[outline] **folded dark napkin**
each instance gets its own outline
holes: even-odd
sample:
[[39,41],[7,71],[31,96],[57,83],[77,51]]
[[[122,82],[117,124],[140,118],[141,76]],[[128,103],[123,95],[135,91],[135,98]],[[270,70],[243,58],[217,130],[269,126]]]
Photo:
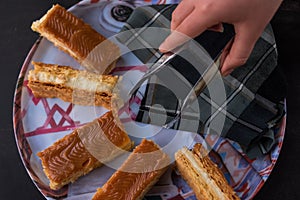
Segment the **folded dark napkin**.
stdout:
[[[284,100],[286,93],[286,84],[285,79],[277,63],[277,53],[275,41],[271,26],[269,24],[256,44],[252,53],[246,64],[238,68],[229,76],[223,78],[225,97],[224,101],[216,102],[211,98],[210,94],[209,87],[205,88],[198,98],[199,110],[196,112],[192,109],[183,115],[181,119],[174,125],[173,129],[177,129],[191,131],[206,135],[209,126],[209,133],[213,133],[232,140],[238,142],[245,152],[250,158],[254,158],[270,152],[275,143],[274,128],[284,115]],[[157,73],[154,77],[150,79],[146,87],[145,93],[139,95],[143,97],[138,110],[136,120],[145,123],[160,125],[173,119],[178,111],[183,100],[189,89],[186,84],[193,86],[201,75],[197,69],[189,62],[180,56],[176,56],[170,63],[168,67]],[[170,24],[171,14],[177,5],[156,5],[140,7],[134,10],[130,17],[121,31],[121,34],[116,38],[125,45],[144,63],[154,62],[162,55],[157,49],[161,43],[167,37]],[[194,40],[203,47],[211,58],[215,59],[219,53],[234,35],[234,28],[230,25],[224,23],[224,31],[221,33],[210,31],[206,31]],[[225,119],[222,130],[218,130],[209,124],[217,123],[219,119]],[[176,83],[176,88],[187,88],[185,93],[179,95],[174,93],[170,88],[174,88],[174,83]],[[151,27],[162,28],[166,28],[156,34],[149,34],[146,30]],[[213,80],[210,84],[214,84]]]

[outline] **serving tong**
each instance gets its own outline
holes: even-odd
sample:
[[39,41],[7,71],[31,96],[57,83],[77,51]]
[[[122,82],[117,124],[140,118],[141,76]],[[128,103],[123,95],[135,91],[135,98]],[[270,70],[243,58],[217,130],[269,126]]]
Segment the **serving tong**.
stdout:
[[[221,60],[223,49],[212,62],[204,71],[184,99],[180,108],[172,120],[163,125],[163,128],[169,129],[173,127],[177,121],[181,118],[184,111],[190,106],[193,101],[197,99],[197,98],[210,82],[218,73],[221,67]],[[149,69],[144,75],[137,83],[128,93],[131,98],[135,97],[135,93],[142,84],[150,77],[164,68],[167,67],[169,62],[177,55],[181,52],[189,47],[189,42],[187,42],[182,45],[176,48],[170,54],[170,52],[162,54],[162,55]],[[228,44],[232,42],[230,40]]]

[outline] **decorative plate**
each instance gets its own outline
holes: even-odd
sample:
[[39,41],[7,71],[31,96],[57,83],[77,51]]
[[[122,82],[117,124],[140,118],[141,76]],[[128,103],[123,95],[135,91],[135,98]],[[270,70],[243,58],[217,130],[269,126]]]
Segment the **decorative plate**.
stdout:
[[[72,58],[55,47],[50,42],[43,38],[39,38],[33,46],[28,55],[21,69],[16,88],[14,102],[14,124],[15,136],[20,155],[25,167],[36,186],[47,199],[54,199],[60,197],[67,199],[88,199],[92,197],[98,187],[101,187],[115,170],[109,166],[103,166],[80,178],[73,183],[68,185],[57,191],[51,190],[48,185],[49,181],[43,172],[40,160],[36,155],[36,153],[46,148],[58,139],[71,132],[76,128],[92,120],[106,112],[107,110],[101,107],[97,108],[74,105],[70,103],[64,102],[59,99],[35,98],[27,86],[27,72],[33,68],[31,61],[37,61],[72,66],[80,69],[80,65]],[[237,143],[221,138],[210,138],[215,140],[213,149],[209,154],[212,160],[218,164],[228,181],[239,196],[243,199],[252,199],[260,189],[268,178],[276,162],[280,152],[284,136],[285,130],[286,117],[284,117],[276,129],[276,144],[271,153],[263,157],[252,160],[248,159]],[[80,17],[105,37],[109,37],[117,33],[123,25],[123,22],[129,12],[135,8],[142,5],[156,4],[179,3],[176,0],[112,1],[88,0],[84,0],[70,8],[69,11]],[[194,193],[176,171],[177,170],[169,169],[160,180],[148,193],[145,198],[150,199],[195,199]],[[131,83],[132,85],[142,76],[146,69],[138,59],[130,53],[123,56],[117,64],[117,68],[112,73],[120,75],[130,71]],[[151,125],[140,126],[138,131],[145,130],[155,130],[159,128]],[[191,144],[202,139],[190,137],[188,133],[184,137],[178,140],[191,140]],[[164,139],[150,136],[160,144],[164,144]],[[122,119],[125,126],[128,126],[126,119]],[[164,135],[173,130],[165,130]]]

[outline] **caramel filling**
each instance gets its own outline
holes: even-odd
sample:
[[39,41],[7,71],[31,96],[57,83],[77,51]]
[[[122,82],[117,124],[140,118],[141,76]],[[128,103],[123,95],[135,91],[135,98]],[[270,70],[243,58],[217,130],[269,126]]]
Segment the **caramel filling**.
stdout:
[[[157,145],[151,141],[143,140],[141,144],[137,146],[133,152],[129,157],[118,170],[112,176],[108,181],[103,187],[99,189],[93,198],[93,200],[100,199],[128,200],[133,199],[139,199],[151,185],[155,183],[167,167],[169,163],[169,159],[167,155],[161,151]],[[150,153],[154,153],[152,159],[146,158]],[[126,171],[130,168],[132,171],[136,171],[137,173]]]
[[51,33],[52,37],[56,38],[58,40],[75,53],[78,57],[85,58],[92,49],[105,39],[104,37],[94,30],[88,25],[86,24],[71,13],[66,11],[63,7],[59,6],[55,6],[52,12],[48,13],[47,21],[46,19],[42,25],[43,31]]
[[[90,171],[94,168],[101,165],[101,163],[93,154],[93,152],[100,152],[102,156],[108,160],[116,157],[117,153],[106,147],[105,143],[108,139],[115,147],[115,148],[130,149],[132,144],[127,134],[120,129],[118,125],[114,122],[112,113],[108,112],[100,118],[76,130],[55,143],[51,146],[43,151],[38,153],[38,155],[41,159],[46,174],[50,180],[50,181],[58,183],[65,182],[75,175],[82,173],[84,174]],[[103,142],[102,140],[94,140],[94,137],[89,137],[89,134],[95,130],[95,127],[101,126],[102,131],[97,133],[107,139]],[[83,133],[85,141],[82,141]]]
[[53,42],[55,46],[64,51],[74,58],[88,70],[103,74],[108,74],[115,65],[115,61],[120,57],[120,49],[116,44],[107,39],[78,17],[69,12],[64,8],[58,5],[54,5],[41,19],[33,22],[31,29],[38,32],[44,37]]

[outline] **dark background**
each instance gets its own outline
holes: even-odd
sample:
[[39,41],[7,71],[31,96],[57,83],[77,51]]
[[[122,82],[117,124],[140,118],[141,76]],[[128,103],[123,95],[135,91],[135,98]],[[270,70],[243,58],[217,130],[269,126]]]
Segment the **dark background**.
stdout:
[[[38,200],[44,198],[35,187],[25,169],[19,156],[15,141],[12,122],[12,114],[14,90],[20,69],[24,60],[32,45],[39,36],[30,29],[32,21],[40,18],[53,4],[58,3],[67,8],[79,1],[71,0],[58,1],[42,0],[7,0],[0,2],[0,28],[0,63],[1,75],[0,82],[1,92],[0,98],[1,114],[0,123],[0,199],[9,199]],[[299,168],[300,164],[300,128],[299,124],[300,98],[300,67],[299,63],[300,33],[300,5],[299,1],[285,0],[273,19],[272,22],[277,43],[279,55],[279,62],[282,66],[288,82],[287,107],[287,127],[284,141],[281,153],[273,171],[265,184],[255,198],[256,200],[291,199],[300,199],[300,186],[299,182],[300,178]]]

